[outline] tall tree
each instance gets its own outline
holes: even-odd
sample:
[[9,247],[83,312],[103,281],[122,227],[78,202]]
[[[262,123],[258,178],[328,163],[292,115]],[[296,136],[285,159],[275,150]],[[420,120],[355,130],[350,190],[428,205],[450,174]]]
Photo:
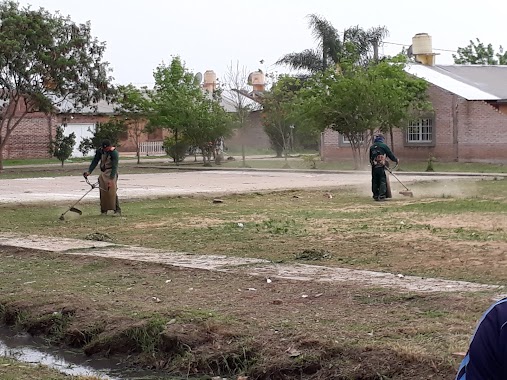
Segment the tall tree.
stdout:
[[362,168],[367,161],[366,153],[374,133],[379,130],[385,131],[393,127],[403,127],[407,125],[407,121],[425,105],[425,93],[426,85],[423,80],[409,76],[403,69],[404,62],[384,62],[366,67],[348,67],[345,74],[337,74],[334,70],[329,70],[311,79],[299,93],[298,98],[300,102],[296,108],[298,117],[321,131],[327,128],[335,130],[347,138],[351,145],[356,168]]
[[[151,127],[159,127],[166,128],[172,131],[175,145],[179,144],[181,139],[201,148],[205,162],[209,157],[206,152],[213,151],[212,147],[223,137],[229,134],[232,126],[227,120],[227,116],[219,103],[219,91],[213,95],[205,92],[195,80],[194,75],[186,69],[179,57],[174,57],[169,66],[162,64],[154,72],[155,82],[154,90],[149,93],[150,99],[149,119]],[[177,158],[173,157],[177,163]]]
[[286,160],[288,153],[295,126],[295,121],[293,117],[294,102],[297,93],[301,87],[301,79],[288,76],[280,76],[269,92],[265,92],[262,102],[263,107],[262,118],[264,129],[270,140],[272,148],[276,151],[278,157],[285,156]]
[[[223,83],[225,87],[224,89],[223,98],[226,102],[230,102],[235,109],[233,117],[235,124],[235,128],[242,129],[247,125],[249,116],[252,111],[258,107],[258,103],[254,103],[252,100],[247,98],[244,94],[249,92],[248,83],[248,73],[245,66],[240,67],[238,60],[235,65],[231,62],[230,66],[228,66]],[[243,166],[246,166],[244,145],[242,145]]]
[[148,89],[144,87],[140,89],[131,84],[124,86],[119,86],[118,88],[117,105],[116,110],[123,118],[128,130],[128,134],[136,149],[137,161],[138,165],[140,162],[140,156],[141,138],[146,131],[145,127],[149,108]]
[[475,41],[471,40],[469,44],[465,47],[458,47],[457,55],[453,54],[454,63],[459,64],[468,64],[491,65],[507,65],[507,51],[506,53],[501,45],[496,53],[491,43],[485,46],[477,37]]
[[313,74],[318,72],[323,71],[332,66],[342,70],[342,64],[346,62],[364,65],[368,63],[376,54],[378,58],[378,47],[388,33],[386,27],[380,27],[372,28],[366,31],[358,26],[347,28],[341,36],[338,30],[328,21],[319,15],[311,14],[308,16],[309,22],[309,26],[314,37],[317,42],[317,47],[313,49],[307,49],[301,52],[286,54],[275,63],[286,65],[293,69],[300,70],[305,70]]
[[94,106],[100,99],[107,98],[112,94],[110,71],[108,64],[102,60],[106,45],[91,36],[90,23],[76,24],[68,17],[50,13],[44,9],[34,10],[29,7],[22,8],[14,1],[2,1],[0,6],[0,170],[3,169],[3,151],[11,135],[29,113],[38,112],[50,115],[56,109],[66,104],[76,109],[87,106]]
[[[178,144],[181,132],[187,127],[194,123],[195,117],[195,105],[205,97],[199,85],[195,80],[193,74],[186,69],[180,58],[174,56],[169,66],[163,63],[154,70],[155,87],[149,94],[150,103],[149,116],[149,128],[161,127],[170,130],[173,135],[175,144]],[[178,158],[172,158],[178,163]]]
[[195,118],[194,122],[186,127],[184,131],[185,140],[191,145],[197,147],[201,150],[202,155],[205,165],[210,165],[212,157],[215,157],[215,164],[221,164],[221,148],[223,143],[223,139],[231,135],[233,124],[233,120],[222,107],[216,99],[205,99],[195,106]]
[[230,102],[236,110],[234,118],[237,123],[238,128],[242,128],[246,126],[249,114],[254,109],[254,105],[252,101],[240,93],[243,92],[248,92],[248,72],[245,66],[240,66],[238,61],[234,66],[232,62],[227,68],[223,84],[225,87],[222,96],[224,100]]

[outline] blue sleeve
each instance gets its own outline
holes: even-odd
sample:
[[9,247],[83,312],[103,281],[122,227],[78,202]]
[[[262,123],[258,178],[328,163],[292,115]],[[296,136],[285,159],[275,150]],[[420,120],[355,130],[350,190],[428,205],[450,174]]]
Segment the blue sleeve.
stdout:
[[494,380],[507,379],[507,353],[506,349],[507,345],[507,299],[503,299],[490,307],[482,317],[471,340],[468,352],[462,362],[457,375],[456,380]]

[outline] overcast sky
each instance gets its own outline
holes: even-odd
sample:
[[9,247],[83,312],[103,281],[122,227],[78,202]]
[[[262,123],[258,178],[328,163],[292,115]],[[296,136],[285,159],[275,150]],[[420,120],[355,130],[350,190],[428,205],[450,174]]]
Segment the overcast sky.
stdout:
[[[394,44],[384,44],[380,51],[392,56],[402,50],[402,44],[408,47],[414,34],[424,32],[432,36],[434,49],[455,50],[468,44],[469,40],[478,37],[481,41],[493,44],[496,51],[501,44],[507,45],[507,37],[504,32],[507,12],[507,1],[490,0],[470,1],[429,0],[416,2],[409,0],[260,0],[253,1],[235,0],[97,0],[21,0],[20,4],[46,8],[49,12],[58,10],[64,15],[70,15],[75,22],[91,21],[93,35],[108,44],[105,59],[111,64],[116,83],[153,84],[153,69],[163,61],[169,63],[172,55],[179,55],[192,72],[203,72],[212,68],[221,78],[230,64],[238,62],[250,71],[261,69],[266,72],[283,72],[287,69],[273,65],[283,54],[316,47],[308,27],[307,15],[314,13],[324,17],[340,30],[357,24],[365,29],[375,26],[386,26],[390,34],[385,40]],[[452,53],[437,50],[437,64],[452,64]]]

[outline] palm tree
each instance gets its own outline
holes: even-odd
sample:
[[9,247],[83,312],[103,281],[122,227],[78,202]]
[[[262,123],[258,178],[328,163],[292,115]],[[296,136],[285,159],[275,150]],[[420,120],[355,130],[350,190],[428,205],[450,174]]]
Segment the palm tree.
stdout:
[[325,70],[330,66],[338,66],[345,61],[355,64],[359,64],[363,65],[369,63],[373,58],[378,59],[378,47],[388,33],[386,27],[380,27],[372,28],[366,31],[358,26],[348,28],[343,33],[342,38],[336,28],[328,21],[315,13],[307,16],[309,20],[309,26],[318,44],[317,49],[307,49],[299,53],[293,53],[287,54],[278,60],[275,64],[285,65],[297,70],[306,70],[312,73]]

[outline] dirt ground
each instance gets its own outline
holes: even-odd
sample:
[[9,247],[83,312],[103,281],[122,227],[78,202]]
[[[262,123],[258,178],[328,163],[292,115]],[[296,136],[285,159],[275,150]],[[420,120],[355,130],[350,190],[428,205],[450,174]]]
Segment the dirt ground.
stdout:
[[[119,175],[118,192],[120,199],[144,198],[166,196],[198,194],[226,194],[268,190],[323,188],[333,188],[337,186],[354,186],[368,190],[371,177],[368,172],[346,173],[323,173],[276,171],[240,171],[218,170],[197,172],[193,171],[166,171],[162,170],[156,174],[139,174]],[[81,176],[67,176],[65,177],[49,177],[10,179],[0,180],[0,203],[24,203],[77,200],[90,189]],[[409,185],[414,182],[446,180],[448,182],[462,179],[481,178],[468,176],[443,176],[403,175],[402,180]],[[83,201],[97,200],[99,196],[98,190],[94,190]],[[400,185],[391,181],[395,193],[403,188]]]
[[[2,270],[0,306],[4,323],[20,327],[35,335],[48,336],[54,343],[82,348],[87,355],[121,355],[131,365],[147,365],[164,373],[189,377],[206,374],[234,379],[239,375],[257,379],[452,379],[458,359],[452,356],[457,336],[469,328],[456,317],[461,314],[474,314],[485,306],[484,301],[470,302],[476,298],[451,293],[420,294],[375,287],[358,287],[356,283],[345,281],[337,284],[276,278],[269,281],[263,277],[242,274],[177,267],[143,262],[59,254],[4,246],[1,250]],[[443,317],[457,320],[452,328],[441,321]],[[37,282],[28,282],[29,275],[36,276]],[[49,265],[55,271],[44,272]]]
[[[301,264],[275,264],[262,259],[169,252],[147,248],[111,245],[107,243],[0,234],[0,316],[4,323],[47,338],[54,344],[82,349],[86,355],[116,355],[129,366],[142,366],[185,378],[212,376],[231,379],[247,376],[248,380],[387,379],[452,379],[460,359],[456,352],[463,351],[478,315],[505,290],[499,286],[407,275],[414,266],[428,267],[446,265],[482,268],[487,258],[503,265],[507,254],[505,242],[473,241],[445,241],[429,230],[406,231],[391,247],[399,270],[389,273],[390,261],[383,252],[376,252],[377,270],[354,270],[348,256],[343,254],[344,261],[329,266]],[[121,177],[121,197],[142,198],[181,194],[217,194],[293,188],[334,188],[338,185],[367,186],[368,174],[249,173],[224,171],[198,174],[182,172]],[[78,177],[0,180],[0,202],[24,203],[75,200],[87,190]],[[332,251],[354,252],[354,260],[371,259],[371,232],[355,231],[322,241],[322,246]],[[504,229],[504,224],[483,218],[441,216],[433,219],[412,221],[408,212],[402,223],[426,225],[432,230],[451,225],[453,229],[472,228],[487,231],[490,227]],[[412,188],[428,181],[427,177],[405,177]],[[439,184],[438,193],[460,178],[445,178],[451,182]],[[492,253],[485,259],[467,260],[468,255],[478,257],[484,252]],[[199,220],[199,226],[205,228],[216,219]],[[375,238],[382,239],[390,235],[376,232]],[[142,230],[147,227],[138,223],[135,229]],[[159,222],[159,229],[167,225]]]

